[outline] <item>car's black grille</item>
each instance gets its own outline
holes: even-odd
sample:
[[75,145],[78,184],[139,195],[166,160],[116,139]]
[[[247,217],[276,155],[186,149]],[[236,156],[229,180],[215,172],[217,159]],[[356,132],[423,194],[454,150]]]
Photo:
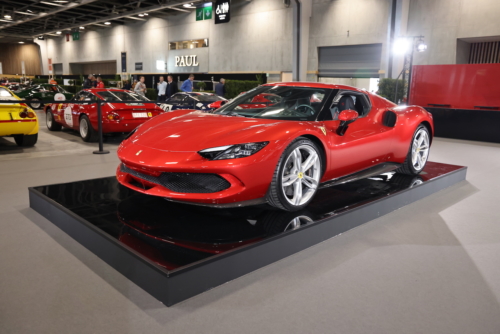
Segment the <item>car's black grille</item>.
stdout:
[[163,172],[157,177],[136,171],[122,164],[121,164],[120,169],[122,172],[130,174],[136,177],[149,182],[160,185],[173,191],[183,193],[212,193],[221,191],[229,188],[230,184],[228,181],[216,174],[200,173],[177,173]]

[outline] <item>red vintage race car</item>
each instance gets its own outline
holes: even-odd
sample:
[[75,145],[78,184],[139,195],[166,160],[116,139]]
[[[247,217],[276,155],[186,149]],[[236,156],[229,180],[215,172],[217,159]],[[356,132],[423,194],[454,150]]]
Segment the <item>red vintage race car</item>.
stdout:
[[[366,91],[347,86],[313,83],[294,82],[263,85],[240,96],[224,105],[213,114],[209,114],[188,110],[181,110],[161,115],[142,125],[119,146],[118,155],[121,161],[117,171],[118,182],[139,192],[172,200],[217,207],[243,206],[265,202],[278,208],[290,211],[302,209],[310,202],[320,187],[342,183],[395,170],[401,173],[413,175],[420,173],[426,164],[433,134],[433,123],[431,115],[419,106],[398,107],[390,101]],[[273,94],[273,103],[247,103],[262,94]]]
[[[44,108],[46,115],[46,122],[47,128],[51,131],[59,131],[63,126],[69,128],[77,130],[84,141],[89,142],[98,140],[98,127],[97,106],[96,101],[104,101],[101,106],[102,118],[102,125],[103,133],[128,133],[151,118],[163,112],[163,110],[157,106],[155,102],[149,100],[145,97],[130,91],[119,89],[84,89],[76,94],[73,99],[62,103],[52,103]],[[74,101],[89,101],[83,104],[71,103]]]

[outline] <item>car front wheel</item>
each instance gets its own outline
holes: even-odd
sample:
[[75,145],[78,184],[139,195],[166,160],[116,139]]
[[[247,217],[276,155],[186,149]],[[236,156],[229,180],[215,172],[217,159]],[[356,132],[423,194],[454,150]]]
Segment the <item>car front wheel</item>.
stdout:
[[288,211],[294,211],[302,209],[310,203],[317,191],[322,173],[322,159],[320,150],[315,143],[303,137],[299,137],[287,147],[280,159],[268,192],[267,199],[269,204],[278,208]]
[[429,154],[430,148],[430,135],[428,129],[424,125],[420,125],[416,130],[413,136],[407,156],[402,166],[395,171],[398,173],[410,175],[416,175],[420,173],[424,168],[427,162]]

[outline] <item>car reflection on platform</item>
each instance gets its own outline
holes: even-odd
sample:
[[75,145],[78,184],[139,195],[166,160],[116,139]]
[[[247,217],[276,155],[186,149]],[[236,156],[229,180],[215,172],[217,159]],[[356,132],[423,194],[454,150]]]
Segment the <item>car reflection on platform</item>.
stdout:
[[160,266],[170,270],[219,254],[252,244],[282,233],[295,230],[353,207],[362,205],[395,192],[410,188],[423,182],[422,176],[410,176],[392,173],[387,173],[378,176],[323,189],[317,195],[313,201],[306,209],[296,212],[285,212],[265,205],[226,210],[192,206],[169,202],[159,198],[136,193],[119,203],[117,213],[118,219],[123,225],[119,238],[121,242]]

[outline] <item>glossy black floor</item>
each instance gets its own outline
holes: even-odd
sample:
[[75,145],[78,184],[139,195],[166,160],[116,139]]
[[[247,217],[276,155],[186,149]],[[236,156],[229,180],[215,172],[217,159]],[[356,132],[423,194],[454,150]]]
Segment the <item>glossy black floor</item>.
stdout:
[[172,272],[201,260],[262,241],[273,236],[289,232],[350,210],[363,205],[416,186],[457,170],[463,167],[429,162],[424,172],[415,177],[390,173],[358,181],[321,189],[307,208],[298,212],[283,212],[266,205],[231,209],[215,209],[169,202],[161,198],[140,194],[120,185],[114,177],[37,187],[35,189],[93,225],[106,234],[140,254],[155,264]]

